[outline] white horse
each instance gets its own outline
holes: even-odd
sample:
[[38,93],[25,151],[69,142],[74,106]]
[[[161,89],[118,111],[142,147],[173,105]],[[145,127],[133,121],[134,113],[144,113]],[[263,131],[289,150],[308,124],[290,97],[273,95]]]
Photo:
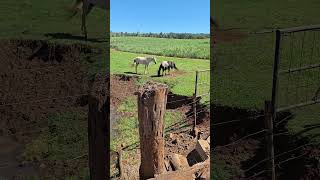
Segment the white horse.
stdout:
[[85,35],[85,39],[87,39],[87,35],[86,20],[87,15],[89,14],[94,6],[99,7],[99,8],[108,10],[109,8],[109,0],[76,0],[75,4],[71,8],[74,12],[71,17],[72,17],[77,14],[78,11],[82,9],[82,21],[81,30],[84,35]]
[[149,65],[152,61],[153,62],[156,64],[156,58],[154,57],[137,57],[133,59],[133,65],[135,65],[136,75],[137,73],[137,68],[139,64],[144,64],[145,66],[144,74],[146,74],[146,70],[149,74]]

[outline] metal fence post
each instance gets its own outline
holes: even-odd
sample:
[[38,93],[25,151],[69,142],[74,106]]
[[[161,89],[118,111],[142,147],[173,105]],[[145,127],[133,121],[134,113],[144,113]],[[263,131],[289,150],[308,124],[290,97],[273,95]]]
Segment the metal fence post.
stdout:
[[273,117],[275,117],[274,114],[275,116],[276,95],[278,80],[278,70],[280,54],[280,46],[281,34],[280,30],[276,30],[276,36],[275,53],[274,59],[273,76],[272,93],[272,99],[271,101],[272,105],[271,109],[272,108]]
[[265,126],[267,130],[267,138],[266,136],[267,142],[267,149],[269,161],[268,166],[269,171],[270,169],[270,175],[269,175],[271,180],[275,180],[275,170],[274,155],[274,151],[273,132],[273,118],[272,107],[272,103],[269,101],[265,101],[265,105],[264,114]]
[[197,99],[198,81],[199,71],[196,71],[196,75],[195,86],[195,91],[193,95],[193,103],[194,123],[193,130],[195,131],[197,119],[197,114],[196,105]]

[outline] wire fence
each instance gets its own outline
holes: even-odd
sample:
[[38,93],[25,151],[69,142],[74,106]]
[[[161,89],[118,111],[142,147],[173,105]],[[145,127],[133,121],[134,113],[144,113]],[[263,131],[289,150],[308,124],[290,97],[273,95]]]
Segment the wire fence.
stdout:
[[196,75],[195,90],[195,96],[198,97],[204,96],[210,94],[210,69],[206,70],[200,70],[196,71]]
[[320,43],[320,25],[318,26],[310,26],[286,29],[283,29],[276,31],[277,39],[276,43],[273,82],[273,102],[277,112],[287,110],[298,107],[319,103],[320,101],[320,48],[319,41]]
[[[201,71],[196,71],[195,93],[191,97],[172,94],[169,93],[167,97],[166,108],[166,112],[165,117],[169,116],[171,120],[173,119],[175,123],[170,124],[166,124],[165,131],[166,134],[173,132],[176,133],[190,132],[190,127],[194,127],[204,121],[208,121],[210,117],[209,112],[210,114],[210,70],[205,70]],[[122,150],[131,150],[139,148],[139,142],[135,142],[122,148]],[[195,95],[198,89],[202,94]],[[207,130],[209,133],[209,125]],[[135,125],[138,127],[138,124]]]
[[[227,110],[221,113],[231,113],[224,116],[228,119],[218,119],[214,116],[215,122],[211,123],[211,127],[216,134],[212,136],[216,144],[213,148],[212,152],[213,156],[219,154],[218,158],[232,164],[235,157],[229,158],[226,157],[231,150],[230,156],[234,156],[238,149],[241,151],[248,149],[247,153],[259,153],[245,162],[240,173],[242,173],[241,179],[255,179],[261,176],[268,177],[272,173],[271,162],[274,161],[275,175],[280,177],[280,166],[300,158],[309,158],[309,152],[301,149],[312,146],[318,146],[318,143],[311,143],[307,141],[301,144],[286,146],[279,145],[280,139],[298,138],[302,134],[299,132],[290,132],[287,128],[287,124],[289,120],[296,118],[297,114],[292,113],[292,108],[319,103],[320,65],[319,67],[320,48],[319,44],[320,40],[320,32],[317,26],[313,26],[306,31],[308,32],[294,30],[294,32],[281,31],[279,51],[279,68],[277,71],[278,78],[276,92],[276,114],[273,118],[272,130],[267,126],[266,121],[263,126],[263,120],[267,118],[265,114],[256,114],[252,115],[248,114],[244,117],[241,117],[241,112],[233,111],[238,113],[240,118],[233,117],[232,112]],[[263,102],[267,99],[272,99],[271,89],[274,83],[271,79],[274,65],[274,45],[273,38],[277,29],[248,33],[244,33],[245,37],[241,39],[235,39],[231,42],[233,46],[227,46],[226,42],[220,44],[219,40],[215,46],[213,57],[215,60],[213,84],[214,104],[229,107],[237,107],[245,109],[263,109]],[[261,150],[250,151],[250,147],[246,147],[246,143],[253,143],[258,140],[260,148],[266,148],[264,152],[260,153]],[[307,132],[317,126],[308,129],[307,125],[301,128],[301,132]],[[309,118],[302,112],[297,112],[300,118]],[[275,138],[275,146],[269,144],[270,137]],[[271,145],[275,153],[271,156],[270,149]],[[289,113],[284,116],[281,113]],[[217,111],[212,113],[217,115]]]

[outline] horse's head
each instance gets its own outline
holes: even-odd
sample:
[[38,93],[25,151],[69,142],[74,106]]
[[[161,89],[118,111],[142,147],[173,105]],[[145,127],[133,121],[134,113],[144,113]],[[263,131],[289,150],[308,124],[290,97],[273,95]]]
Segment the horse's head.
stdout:
[[173,63],[173,65],[174,69],[178,70],[178,68],[177,68],[175,63]]

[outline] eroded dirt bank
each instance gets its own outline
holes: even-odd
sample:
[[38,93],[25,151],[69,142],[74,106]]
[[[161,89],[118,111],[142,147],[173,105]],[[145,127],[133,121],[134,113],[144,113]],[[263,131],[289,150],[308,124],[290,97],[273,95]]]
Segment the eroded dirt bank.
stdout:
[[[50,135],[52,127],[47,118],[57,113],[74,112],[84,115],[87,113],[86,100],[89,84],[89,79],[86,68],[81,61],[82,57],[93,52],[92,48],[79,44],[73,44],[69,45],[50,43],[46,41],[30,40],[0,40],[0,80],[1,84],[0,93],[0,145],[7,148],[1,148],[0,153],[0,174],[6,177],[14,178],[19,176],[24,177],[28,175],[33,176],[61,178],[77,173],[77,170],[72,166],[79,164],[86,166],[87,162],[86,158],[76,159],[72,162],[48,160],[44,161],[39,159],[27,160],[23,156],[26,146],[31,143],[41,135]],[[43,139],[42,143],[46,143],[48,154],[51,152],[47,139]]]

